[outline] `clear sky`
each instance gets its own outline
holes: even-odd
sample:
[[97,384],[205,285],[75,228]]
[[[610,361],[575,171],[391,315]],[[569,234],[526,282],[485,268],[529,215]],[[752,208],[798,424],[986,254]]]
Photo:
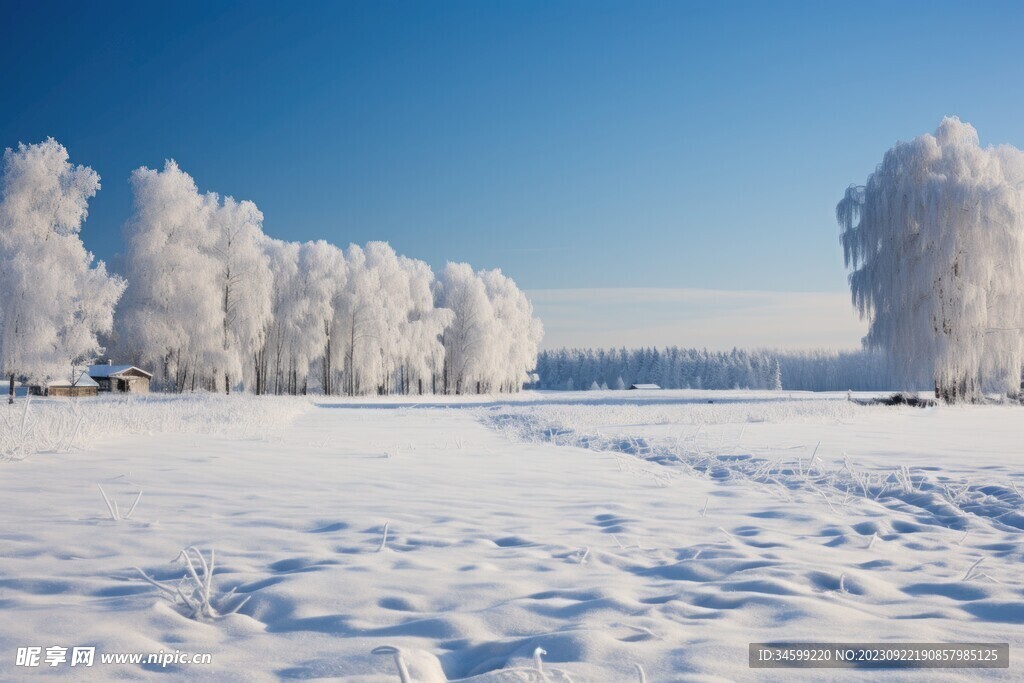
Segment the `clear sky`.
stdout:
[[[1024,145],[1024,53],[1019,38],[1024,11],[1019,3],[981,2],[504,2],[315,2],[33,3],[0,1],[0,148],[53,136],[104,179],[82,235],[88,247],[108,261],[121,250],[120,229],[130,211],[129,172],[174,157],[204,189],[255,201],[264,212],[266,233],[288,240],[325,239],[342,245],[380,239],[439,268],[447,259],[503,269],[525,289],[538,291],[538,309],[558,343],[691,344],[707,331],[692,308],[676,307],[689,291],[707,290],[704,301],[728,301],[709,315],[732,317],[736,345],[757,345],[761,335],[747,310],[716,291],[823,293],[844,305],[845,278],[833,209],[848,184],[864,180],[893,142],[934,130],[944,114],[956,114],[978,127],[983,142]],[[791,336],[772,344],[805,345],[821,328],[790,296]],[[591,337],[594,327],[633,308],[626,288],[661,309]],[[846,320],[824,344],[855,346],[860,330],[847,308],[834,314]],[[678,314],[670,333],[656,321]]]

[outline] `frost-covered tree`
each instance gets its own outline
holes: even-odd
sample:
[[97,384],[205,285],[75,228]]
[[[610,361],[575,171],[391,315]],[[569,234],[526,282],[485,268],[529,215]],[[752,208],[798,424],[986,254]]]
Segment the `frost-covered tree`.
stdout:
[[434,275],[427,263],[400,256],[399,263],[403,273],[402,286],[407,288],[405,316],[399,322],[398,336],[399,342],[399,368],[398,387],[404,393],[411,393],[414,386],[418,394],[424,393],[424,387],[435,392],[435,382],[443,367],[445,349],[440,339],[444,331],[454,320],[454,313],[448,309],[435,307],[433,290],[434,286]]
[[271,312],[263,333],[263,345],[256,353],[254,360],[255,370],[252,388],[256,394],[279,393],[286,387],[290,388],[292,374],[291,351],[296,342],[296,322],[293,317],[299,302],[299,260],[300,244],[267,238],[263,246],[273,280],[273,291],[271,299]]
[[128,285],[118,316],[117,346],[121,354],[132,361],[153,369],[157,383],[176,391],[209,387],[211,378],[204,375],[210,355],[218,353],[221,301],[216,284],[215,263],[209,252],[210,235],[207,227],[216,208],[216,198],[199,193],[193,179],[173,161],[167,161],[162,171],[142,167],[132,172],[133,211],[124,229],[126,248],[125,267]]
[[[784,388],[794,390],[823,391],[849,390],[880,391],[898,388],[892,379],[886,359],[880,353],[871,351],[797,350],[790,351],[744,350],[735,349],[726,353],[672,346],[658,352],[678,369],[674,376],[662,375],[662,388],[725,389],[733,388],[778,390]],[[570,379],[575,387],[589,386],[594,381],[622,390],[632,383],[656,383],[656,378],[642,371],[643,357],[651,355],[651,349],[560,349],[539,352],[537,362],[540,389],[565,389]]]
[[528,373],[536,366],[538,346],[543,333],[540,321],[533,317],[531,304],[512,280],[497,270],[475,273],[469,265],[448,263],[437,288],[438,306],[450,309],[454,315],[451,323],[444,332],[445,363],[443,381],[445,393],[469,393],[518,391],[529,378]]
[[244,379],[243,372],[260,349],[271,308],[272,273],[263,246],[262,215],[252,202],[221,199],[216,193],[199,194],[193,179],[173,161],[167,161],[162,172],[142,167],[132,174],[133,213],[124,230],[127,244],[126,265],[129,284],[120,316],[118,343],[128,356],[155,368],[158,380],[178,391],[198,388],[227,390]]
[[[260,393],[306,393],[311,365],[320,361],[324,375],[331,375],[330,366],[323,361],[330,356],[330,332],[334,317],[335,302],[345,282],[346,269],[342,250],[323,241],[301,243],[291,243],[268,239],[265,243],[273,279],[272,311],[265,330],[263,347],[257,354],[255,392]],[[326,376],[321,376],[323,393],[330,393],[330,384]]]
[[483,281],[493,311],[495,327],[489,342],[490,377],[486,381],[487,389],[508,392],[518,391],[529,378],[527,374],[535,368],[539,345],[543,335],[543,328],[540,320],[534,317],[531,303],[512,279],[496,269],[482,272],[480,276]]
[[907,387],[931,378],[938,396],[949,402],[977,400],[986,385],[1017,395],[1021,379],[1024,306],[1020,283],[1024,282],[1024,153],[1010,146],[981,147],[976,129],[956,118],[945,118],[934,135],[927,134],[892,147],[864,186],[851,186],[836,208],[854,304],[870,324],[866,345],[887,351]]
[[439,337],[452,318],[451,312],[434,306],[433,293],[434,276],[425,262],[397,255],[387,242],[371,242],[364,248],[352,244],[345,252],[345,265],[347,276],[336,300],[331,335],[331,350],[324,361],[328,366],[340,368],[345,394],[354,395],[371,393],[388,394],[396,392],[424,391],[424,381],[431,390],[443,362],[444,349]]
[[[474,273],[468,265],[452,271],[466,274],[438,284],[427,263],[399,255],[384,241],[350,246],[345,252],[324,242],[294,244],[268,238],[260,230],[262,216],[253,204],[200,194],[189,176],[170,161],[162,172],[140,169],[133,177],[135,211],[125,230],[130,244],[126,261],[133,279],[121,318],[121,347],[133,357],[156,368],[161,381],[177,390],[242,386],[258,393],[305,393],[312,368],[320,373],[320,390],[329,395],[339,387],[346,394],[433,392],[442,391],[518,391],[535,365],[541,329],[528,300],[512,281],[497,271]],[[442,303],[447,296],[459,304],[462,318]]]
[[73,364],[90,360],[103,351],[96,335],[108,333],[112,329],[114,307],[124,290],[124,280],[108,275],[103,261],[93,264],[93,256],[85,248],[78,234],[87,215],[88,201],[100,188],[98,173],[87,167],[71,165],[66,148],[51,138],[43,142],[5,150],[0,188],[0,370],[8,380],[11,400],[16,376],[40,380],[67,375]]
[[211,372],[218,379],[223,375],[225,392],[230,393],[231,387],[243,380],[243,368],[256,367],[249,363],[263,346],[263,337],[272,306],[272,276],[268,258],[263,248],[265,240],[262,230],[263,216],[254,203],[226,197],[213,211],[210,227],[210,254],[215,266],[214,278],[221,307],[219,314],[222,353],[211,358]]
[[338,297],[331,334],[332,344],[330,365],[342,369],[344,390],[349,395],[368,393],[375,388],[381,377],[385,360],[383,356],[392,315],[393,302],[386,293],[392,262],[384,253],[384,243],[370,243],[365,250],[357,245],[350,245],[345,254],[347,277],[345,285]]
[[305,345],[299,357],[303,367],[320,358],[322,369],[322,391],[326,394],[333,393],[332,379],[333,371],[328,361],[332,358],[333,339],[332,332],[347,278],[347,268],[344,253],[341,249],[320,239],[319,241],[304,244],[300,251],[300,275],[302,311],[299,326]]
[[783,388],[782,379],[781,366],[778,360],[775,360],[771,371],[770,388],[775,391],[781,391]]
[[443,373],[443,393],[464,393],[475,390],[476,385],[485,375],[488,362],[488,345],[493,334],[494,314],[483,282],[468,264],[448,263],[444,270],[438,286],[438,305],[453,312],[454,318],[442,335],[445,354]]
[[379,394],[437,391],[469,391],[519,391],[535,364],[542,328],[524,294],[499,271],[474,272],[468,265],[450,266],[450,276],[437,283],[428,264],[399,255],[384,241],[351,246],[344,251],[323,241],[298,244],[271,239],[262,233],[262,215],[253,203],[200,193],[191,177],[169,160],[162,171],[139,168],[132,176],[134,209],[125,229],[130,284],[120,316],[118,344],[127,357],[155,368],[158,382],[174,390],[245,388],[260,393],[304,393],[315,371],[322,393]]

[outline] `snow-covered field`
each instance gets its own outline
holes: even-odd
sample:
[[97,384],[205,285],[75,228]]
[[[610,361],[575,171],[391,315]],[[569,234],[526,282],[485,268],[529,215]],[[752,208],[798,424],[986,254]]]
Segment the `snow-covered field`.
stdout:
[[[5,506],[0,538],[0,680],[70,675],[99,681],[153,677],[225,681],[334,678],[359,681],[399,681],[394,658],[370,652],[380,646],[399,646],[413,681],[637,680],[639,664],[649,680],[879,680],[885,672],[748,670],[747,643],[773,640],[1010,642],[1010,670],[898,672],[900,680],[1021,679],[1015,653],[1024,642],[1022,408],[994,406],[921,409],[860,406],[839,393],[681,392],[526,393],[512,398],[322,400],[235,396],[65,403],[38,401],[29,408],[0,406],[0,494]],[[212,664],[16,667],[18,647],[95,646],[98,653],[211,652]],[[217,552],[208,615],[195,619],[139,573],[175,590],[186,570],[178,551],[191,546],[200,586],[181,585],[187,599],[198,605],[207,589],[199,556]],[[537,647],[544,648],[542,675],[532,658]]]

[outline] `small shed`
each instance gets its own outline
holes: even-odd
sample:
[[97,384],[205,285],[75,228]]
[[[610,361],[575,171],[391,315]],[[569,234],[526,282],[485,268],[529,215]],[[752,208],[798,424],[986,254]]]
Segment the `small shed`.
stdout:
[[631,390],[660,390],[661,388],[659,385],[651,383],[652,384],[631,384],[629,388]]
[[149,393],[152,374],[132,365],[114,365],[110,361],[106,364],[89,366],[88,374],[98,385],[98,391],[103,392],[126,393]]
[[48,383],[46,389],[46,395],[56,397],[72,397],[97,396],[99,384],[83,371],[75,381],[63,380]]

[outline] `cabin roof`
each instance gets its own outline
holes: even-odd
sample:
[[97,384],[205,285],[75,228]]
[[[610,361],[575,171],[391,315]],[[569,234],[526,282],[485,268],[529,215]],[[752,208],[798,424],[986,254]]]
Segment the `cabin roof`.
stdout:
[[152,374],[132,365],[108,365],[103,364],[99,365],[93,365],[89,367],[88,373],[91,378],[109,378],[119,376],[129,371],[133,370],[143,374],[148,378],[152,378]]
[[660,385],[649,383],[647,384],[633,384],[629,387],[632,389],[642,390],[645,389],[661,389]]
[[87,373],[83,371],[75,382],[72,382],[68,380],[59,380],[50,382],[46,385],[50,388],[59,387],[99,387],[98,383],[93,379]]

